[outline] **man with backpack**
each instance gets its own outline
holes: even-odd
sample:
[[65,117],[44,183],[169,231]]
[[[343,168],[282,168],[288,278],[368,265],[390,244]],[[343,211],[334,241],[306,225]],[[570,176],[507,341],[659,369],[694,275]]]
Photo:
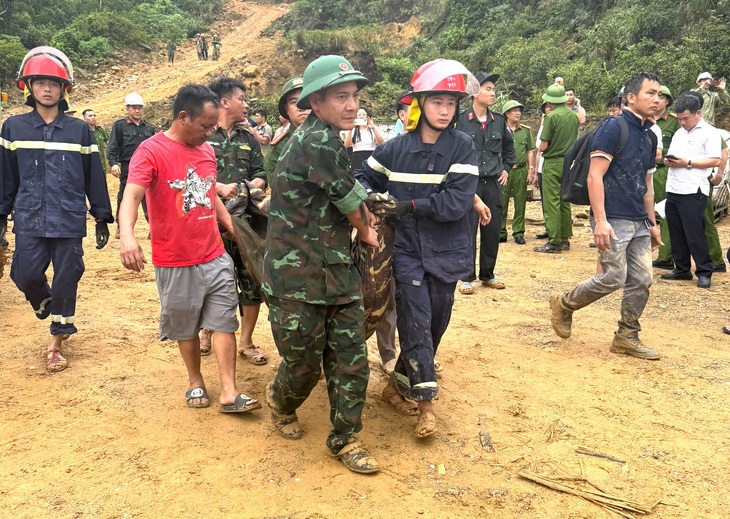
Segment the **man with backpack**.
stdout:
[[[649,73],[637,73],[625,85],[626,106],[620,115],[608,120],[597,129],[592,139],[592,151],[587,185],[591,208],[591,220],[595,241],[599,250],[600,273],[566,293],[553,295],[550,299],[551,319],[554,330],[563,339],[571,336],[572,313],[623,287],[621,317],[609,351],[647,359],[659,359],[659,353],[643,345],[637,334],[641,328],[638,321],[647,303],[652,279],[651,250],[661,244],[659,230],[655,223],[652,175],[655,168],[656,142],[650,127],[655,123],[649,118],[656,112],[661,88],[657,76]],[[628,137],[622,149],[617,153],[620,144],[623,123],[628,127]]]

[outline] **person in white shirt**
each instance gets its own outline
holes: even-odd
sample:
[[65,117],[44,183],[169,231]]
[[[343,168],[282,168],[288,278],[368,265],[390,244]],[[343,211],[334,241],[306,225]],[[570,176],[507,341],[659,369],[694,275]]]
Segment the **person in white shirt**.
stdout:
[[674,135],[664,161],[668,167],[666,213],[672,249],[672,256],[675,266],[672,272],[660,276],[666,280],[692,280],[690,256],[695,262],[695,273],[698,278],[697,286],[701,288],[710,288],[713,269],[707,241],[704,230],[704,211],[710,191],[710,183],[708,179],[712,174],[712,168],[720,166],[721,156],[720,135],[715,128],[702,119],[700,102],[694,95],[685,93],[678,98],[674,105],[674,109],[681,127]]
[[351,162],[353,170],[359,169],[373,152],[375,148],[384,142],[384,138],[373,123],[370,113],[366,109],[361,107],[356,114],[356,126],[351,131],[347,133],[344,143],[346,148],[352,147],[353,154]]

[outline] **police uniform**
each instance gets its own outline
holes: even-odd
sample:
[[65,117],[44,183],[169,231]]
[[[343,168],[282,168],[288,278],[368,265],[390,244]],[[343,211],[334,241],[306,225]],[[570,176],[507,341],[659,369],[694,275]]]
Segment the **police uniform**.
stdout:
[[541,138],[543,142],[548,141],[548,146],[542,155],[544,159],[543,168],[543,206],[546,226],[549,236],[549,244],[560,247],[563,242],[567,242],[572,235],[572,224],[570,203],[561,202],[561,188],[563,171],[564,155],[576,140],[579,128],[579,121],[575,113],[562,103],[557,105],[545,118]]
[[[107,150],[107,159],[110,166],[120,165],[121,171],[119,179],[120,184],[117,196],[117,216],[119,210],[127,180],[129,169],[129,164],[134,153],[141,143],[154,135],[154,127],[149,123],[143,120],[138,125],[132,121],[131,117],[126,117],[115,122],[112,128]],[[148,219],[147,207],[145,197],[142,201],[143,211],[146,219]]]
[[501,214],[501,223],[500,238],[507,238],[507,217],[510,195],[514,200],[514,214],[512,224],[512,237],[523,236],[525,229],[525,210],[527,193],[528,155],[536,148],[529,126],[518,124],[516,130],[512,132],[516,158],[516,162],[509,173],[507,184],[503,188],[503,197],[504,201]]
[[493,216],[489,224],[480,227],[477,212],[470,212],[472,231],[474,235],[472,247],[474,262],[472,272],[461,280],[470,282],[477,279],[476,262],[476,234],[480,234],[479,261],[479,280],[486,281],[493,280],[499,245],[500,219],[496,216],[501,214],[503,202],[503,190],[497,179],[503,170],[511,172],[516,160],[512,134],[507,127],[506,120],[502,114],[496,113],[488,109],[486,117],[486,127],[482,126],[472,106],[460,114],[456,128],[465,133],[472,139],[476,151],[479,173],[476,193],[492,212]]
[[[266,183],[266,176],[263,167],[263,157],[259,143],[242,125],[236,125],[231,131],[230,136],[226,130],[219,127],[214,130],[208,141],[214,149],[217,166],[217,183],[222,184],[239,183],[245,180],[262,179]],[[260,305],[263,301],[259,286],[248,272],[240,256],[238,246],[235,240],[223,239],[224,245],[227,252],[233,259],[239,298],[239,309],[243,316],[243,307]]]
[[395,242],[393,260],[393,275],[396,281],[396,312],[401,352],[395,367],[396,386],[400,394],[412,400],[432,400],[438,392],[433,363],[436,352],[449,323],[457,280],[465,279],[473,273],[473,234],[470,220],[478,179],[477,157],[470,137],[454,129],[443,130],[433,145],[423,143],[418,130],[397,136],[376,149],[356,175],[364,186],[378,192],[387,192],[399,201],[410,201],[413,211],[399,219],[395,226]]
[[97,126],[93,131],[96,143],[98,147],[98,152],[102,166],[104,174],[108,173],[107,172],[107,163],[104,146],[109,140],[109,136],[105,129],[101,126]]
[[[83,121],[67,116],[62,112],[50,123],[46,123],[35,110],[29,113],[12,117],[4,122],[0,135],[0,214],[7,215],[15,208],[14,231],[16,238],[10,276],[30,303],[38,318],[51,317],[50,331],[52,335],[76,333],[75,310],[78,283],[84,271],[82,239],[86,234],[87,197],[92,217],[109,223],[113,221],[105,177],[91,128]],[[49,286],[45,273],[52,260],[54,269],[53,288]]]
[[[666,199],[666,184],[668,169],[663,161],[669,148],[673,135],[681,127],[675,115],[667,108],[664,114],[657,119],[656,123],[661,130],[663,147],[662,152],[662,161],[656,164],[656,170],[653,176],[654,202],[658,203]],[[664,245],[659,248],[657,260],[662,261],[672,261],[669,233],[666,218],[660,222],[661,239]]]
[[332,428],[327,439],[327,446],[333,454],[339,452],[362,427],[361,416],[365,400],[369,371],[364,334],[364,312],[361,301],[360,277],[351,257],[350,225],[346,215],[360,208],[366,197],[365,189],[353,178],[349,157],[336,129],[320,120],[312,112],[287,142],[279,159],[271,185],[271,202],[267,234],[262,291],[268,295],[269,313],[273,336],[282,360],[272,387],[273,398],[270,404],[276,412],[291,416],[301,405],[318,382],[321,362],[323,364],[330,404]]

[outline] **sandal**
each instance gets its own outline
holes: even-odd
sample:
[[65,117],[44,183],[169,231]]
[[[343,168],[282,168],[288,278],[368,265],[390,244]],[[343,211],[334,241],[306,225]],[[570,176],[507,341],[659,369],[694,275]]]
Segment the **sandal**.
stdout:
[[415,433],[418,438],[425,438],[434,435],[437,431],[436,419],[435,414],[431,411],[421,411],[419,415],[419,419],[415,429]]
[[68,364],[67,360],[62,356],[62,355],[59,349],[48,350],[47,357],[47,371],[52,372],[58,372],[63,370],[67,368]]
[[241,393],[239,393],[235,398],[233,404],[220,404],[220,412],[225,413],[241,413],[259,409],[262,407],[260,402]]
[[204,328],[202,328],[199,335],[200,343],[200,354],[207,357],[211,352],[211,343],[212,331]]
[[474,294],[474,289],[471,283],[469,282],[463,282],[459,288],[459,292],[462,294],[469,295]]
[[[188,390],[185,394],[185,398],[187,402],[187,406],[191,408],[206,408],[210,406],[210,400],[208,396],[206,388],[202,387],[196,387]],[[198,402],[194,404],[193,400],[198,400]]]
[[266,402],[271,411],[271,419],[275,428],[285,439],[294,440],[300,439],[304,435],[300,426],[296,412],[289,414],[280,413],[275,406],[273,395],[273,381],[266,386]]
[[376,459],[357,441],[353,440],[342,448],[338,453],[334,454],[335,457],[339,458],[342,463],[351,471],[362,474],[368,474],[380,471],[380,466]]
[[434,371],[438,373],[438,372],[442,372],[444,369],[443,365],[440,364],[440,362],[434,359]]
[[398,393],[396,389],[391,384],[387,384],[384,389],[382,395],[382,400],[390,404],[398,414],[409,416],[416,416],[418,413],[418,407],[416,402],[407,399]]
[[250,362],[255,365],[264,365],[268,363],[267,357],[256,347],[252,346],[253,347],[248,347],[241,350],[238,353],[244,357]]

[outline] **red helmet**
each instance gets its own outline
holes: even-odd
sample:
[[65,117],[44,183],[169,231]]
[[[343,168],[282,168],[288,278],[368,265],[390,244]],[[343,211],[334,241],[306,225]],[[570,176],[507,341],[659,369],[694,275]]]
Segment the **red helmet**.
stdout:
[[62,82],[66,92],[70,92],[74,83],[73,72],[72,66],[66,55],[57,49],[43,46],[35,48],[28,52],[21,63],[18,73],[18,86],[21,90],[25,90],[27,79],[35,77],[46,77],[56,79]]
[[423,93],[444,92],[455,93],[461,98],[476,94],[479,90],[479,84],[475,77],[460,62],[453,60],[437,59],[426,63],[417,69],[411,81],[411,93],[416,94]]

